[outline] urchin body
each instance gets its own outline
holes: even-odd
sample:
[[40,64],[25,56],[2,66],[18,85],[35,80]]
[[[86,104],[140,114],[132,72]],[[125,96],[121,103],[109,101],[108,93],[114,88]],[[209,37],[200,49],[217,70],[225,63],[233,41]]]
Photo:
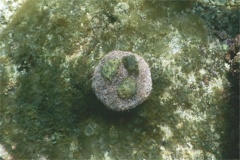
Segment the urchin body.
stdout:
[[[113,110],[119,111],[128,110],[133,108],[142,103],[150,95],[152,88],[151,72],[148,65],[143,58],[138,55],[131,52],[117,51],[112,51],[103,57],[98,65],[95,69],[92,80],[92,87],[98,99],[104,103],[107,107]],[[123,57],[128,56],[135,56],[136,60],[138,64],[139,75],[130,74],[126,68],[125,68],[123,62],[118,66],[116,74],[110,80],[105,78],[102,73],[102,70],[107,62],[113,60],[118,60],[122,61]],[[119,88],[122,84],[127,78],[130,78],[136,82],[137,88],[135,94],[129,97],[119,96]]]

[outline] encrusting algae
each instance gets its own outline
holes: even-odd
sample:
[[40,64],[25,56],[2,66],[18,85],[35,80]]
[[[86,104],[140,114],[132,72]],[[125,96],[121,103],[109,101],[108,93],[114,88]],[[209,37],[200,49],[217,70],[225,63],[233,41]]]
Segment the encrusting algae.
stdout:
[[8,160],[19,159],[39,159],[43,160],[60,159],[85,159],[94,160],[105,159],[161,159],[165,160],[182,159],[238,159],[239,93],[239,2],[232,0],[225,1],[221,0],[212,1],[204,0],[188,1],[106,0],[0,0],[0,151],[0,159]]

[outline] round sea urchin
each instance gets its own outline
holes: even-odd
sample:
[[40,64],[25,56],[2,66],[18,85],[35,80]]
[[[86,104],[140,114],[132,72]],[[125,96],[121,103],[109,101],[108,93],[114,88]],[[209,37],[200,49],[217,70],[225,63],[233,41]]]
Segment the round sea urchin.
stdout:
[[104,103],[107,107],[113,110],[118,111],[126,110],[131,109],[142,103],[150,94],[152,87],[151,73],[148,65],[142,57],[138,55],[131,52],[117,51],[112,51],[103,57],[100,62],[96,67],[93,75],[92,82],[92,87],[98,99]]

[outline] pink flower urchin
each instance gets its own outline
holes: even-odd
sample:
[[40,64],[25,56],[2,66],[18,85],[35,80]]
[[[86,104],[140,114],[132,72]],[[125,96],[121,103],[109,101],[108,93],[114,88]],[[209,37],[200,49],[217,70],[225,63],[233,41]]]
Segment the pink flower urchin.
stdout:
[[[96,66],[92,79],[92,87],[98,99],[104,103],[107,107],[113,110],[118,111],[128,110],[133,108],[140,104],[147,99],[150,94],[152,89],[152,85],[151,74],[150,69],[148,65],[142,57],[138,55],[131,52],[117,51],[111,51],[101,59],[100,63]],[[117,72],[111,80],[109,80],[104,77],[103,76],[101,72],[102,67],[110,60],[114,60],[114,59],[123,61],[122,60],[122,58],[126,56],[131,56],[129,55],[134,55],[138,63],[139,74],[137,76],[132,74],[129,74],[127,70],[124,66],[122,62],[121,63],[118,68]],[[120,98],[118,94],[118,88],[126,78],[130,78],[136,81],[137,85],[137,89],[136,94],[128,98]]]

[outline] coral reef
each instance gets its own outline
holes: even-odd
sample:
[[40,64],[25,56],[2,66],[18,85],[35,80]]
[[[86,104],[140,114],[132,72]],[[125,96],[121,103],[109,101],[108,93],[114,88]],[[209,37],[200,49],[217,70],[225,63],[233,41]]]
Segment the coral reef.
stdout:
[[229,69],[233,76],[237,78],[238,79],[240,79],[239,73],[240,75],[240,67],[239,69],[240,65],[240,34],[237,34],[235,38],[231,39],[227,39],[227,44],[229,47],[229,49],[225,56],[225,58],[226,62],[230,65],[230,69]]
[[[237,52],[232,50],[233,39],[239,32],[239,2],[235,0],[205,0],[189,1],[105,0],[50,0],[0,0],[0,127],[1,131],[0,142],[0,159],[8,160],[17,159],[88,159],[92,160],[127,159],[239,159],[239,80],[231,72],[231,63],[237,64]],[[128,78],[136,81],[137,85],[136,94],[129,98],[119,98],[118,87]],[[111,50],[126,51],[121,54],[120,63],[115,74],[113,69],[106,66],[106,72],[102,73],[102,67],[109,60],[118,59],[119,55],[107,55]],[[123,61],[124,56],[135,57],[137,63],[130,63],[124,66]],[[138,75],[128,69],[128,65],[139,70]],[[145,60],[150,71],[143,71],[145,63],[139,57]],[[224,55],[231,49],[230,55],[225,62]],[[136,103],[141,103],[134,109],[128,109]],[[151,88],[146,82],[152,80]],[[145,102],[140,101],[145,98],[150,94]],[[113,112],[122,109],[126,112]],[[97,76],[93,77],[96,68]]]
[[240,52],[238,52],[234,57],[232,61],[230,67],[231,65],[230,69],[231,73],[237,78],[240,79]]
[[[95,93],[100,100],[109,108],[118,111],[128,110],[135,107],[143,102],[149,96],[152,89],[152,83],[150,70],[147,64],[143,58],[136,54],[130,52],[118,51],[112,51],[106,55],[102,58],[99,64],[95,69],[94,74],[92,80],[92,88],[94,89]],[[118,61],[122,62],[119,67],[114,77],[112,77],[111,81],[107,81],[103,78],[103,74],[101,74],[105,68],[104,66],[109,65],[107,64]],[[136,72],[136,71],[140,74],[137,76],[134,74],[132,75],[128,73]]]

